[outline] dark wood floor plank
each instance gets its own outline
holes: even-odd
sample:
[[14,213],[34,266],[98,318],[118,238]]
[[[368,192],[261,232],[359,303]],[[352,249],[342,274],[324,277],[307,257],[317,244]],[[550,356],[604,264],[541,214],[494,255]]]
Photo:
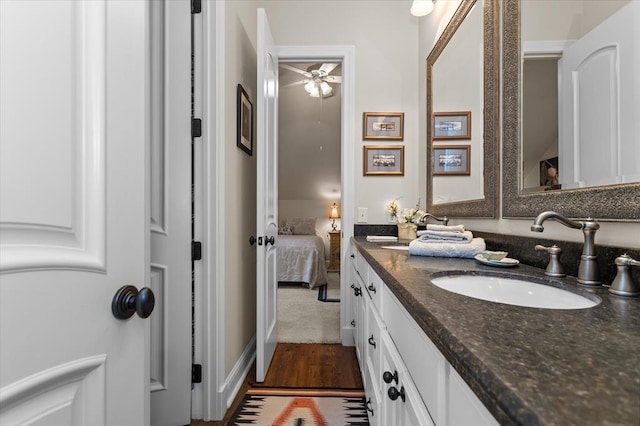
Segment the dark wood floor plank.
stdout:
[[296,388],[319,389],[362,389],[363,387],[354,347],[348,347],[337,344],[309,344],[279,343],[276,348],[272,362],[264,383],[255,383],[255,363],[250,371],[234,402],[227,412],[223,420],[216,422],[208,422],[193,420],[190,426],[222,426],[227,424],[231,416],[239,405],[247,390],[251,388]]

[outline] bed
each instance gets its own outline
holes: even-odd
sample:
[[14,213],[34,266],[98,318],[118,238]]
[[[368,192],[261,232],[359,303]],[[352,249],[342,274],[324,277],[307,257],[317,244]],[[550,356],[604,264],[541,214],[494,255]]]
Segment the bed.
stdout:
[[311,289],[323,285],[327,284],[327,272],[325,260],[325,244],[322,238],[315,234],[315,225],[313,235],[309,232],[302,235],[280,234],[277,238],[277,278],[278,282],[288,282],[301,283]]

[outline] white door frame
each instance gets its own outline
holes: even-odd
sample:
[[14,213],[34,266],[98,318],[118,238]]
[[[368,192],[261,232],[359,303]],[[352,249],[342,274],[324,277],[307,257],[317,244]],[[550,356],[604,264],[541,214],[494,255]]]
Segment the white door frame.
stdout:
[[[354,140],[355,124],[355,47],[347,45],[289,46],[282,45],[278,47],[279,62],[324,62],[337,61],[342,63],[342,80],[341,133],[341,202],[342,206],[340,263],[341,267],[341,301],[348,300],[347,286],[345,282],[346,276],[346,262],[345,257],[350,239],[353,235],[353,229],[355,213],[354,200],[354,187],[355,173],[354,166],[356,157]],[[352,345],[353,339],[353,327],[346,320],[347,303],[341,303],[340,311],[341,337],[342,345]]]

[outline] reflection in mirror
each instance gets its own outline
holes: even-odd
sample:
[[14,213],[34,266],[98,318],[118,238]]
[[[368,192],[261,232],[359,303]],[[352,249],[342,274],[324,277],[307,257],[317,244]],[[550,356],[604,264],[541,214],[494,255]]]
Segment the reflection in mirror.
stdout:
[[[630,69],[618,69],[618,59],[633,61],[633,49],[634,29],[629,27],[632,14],[626,7],[631,0],[587,1],[576,0],[557,2],[534,0],[524,0],[521,7],[522,57],[522,190],[526,192],[540,190],[577,188],[637,181],[640,165],[619,157],[622,152],[629,154],[637,149],[638,130],[634,131],[634,120],[619,114],[618,105],[632,105],[638,101],[633,98],[634,91],[624,89],[633,87],[634,76]],[[558,122],[558,113],[566,118]]]
[[429,118],[427,129],[427,209],[430,213],[447,215],[451,217],[495,217],[497,209],[499,165],[497,125],[499,118],[498,12],[497,0],[463,0],[427,58],[427,113]]
[[635,35],[640,21],[640,2],[626,0],[596,1],[592,0],[553,2],[541,0],[504,1],[503,58],[504,62],[503,83],[503,217],[532,217],[544,210],[556,210],[574,218],[590,216],[602,220],[640,220],[640,129],[637,118],[640,104],[640,90],[635,82],[640,61]]

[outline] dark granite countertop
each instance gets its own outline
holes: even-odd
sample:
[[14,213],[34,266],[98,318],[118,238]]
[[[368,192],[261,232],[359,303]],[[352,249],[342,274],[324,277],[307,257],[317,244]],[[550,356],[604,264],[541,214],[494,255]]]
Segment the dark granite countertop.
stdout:
[[587,291],[577,286],[574,278],[552,279],[543,275],[544,270],[521,264],[513,268],[498,268],[482,265],[471,259],[459,259],[410,256],[407,252],[380,248],[381,244],[367,242],[363,236],[352,239],[359,251],[474,392],[501,424],[608,425],[640,425],[640,300],[620,298],[609,294],[606,287],[588,291],[603,301],[593,308],[577,310],[557,310],[520,307],[479,300],[446,291],[430,283],[430,277],[447,272],[463,271],[479,275],[486,274],[529,278],[546,281],[575,292]]

